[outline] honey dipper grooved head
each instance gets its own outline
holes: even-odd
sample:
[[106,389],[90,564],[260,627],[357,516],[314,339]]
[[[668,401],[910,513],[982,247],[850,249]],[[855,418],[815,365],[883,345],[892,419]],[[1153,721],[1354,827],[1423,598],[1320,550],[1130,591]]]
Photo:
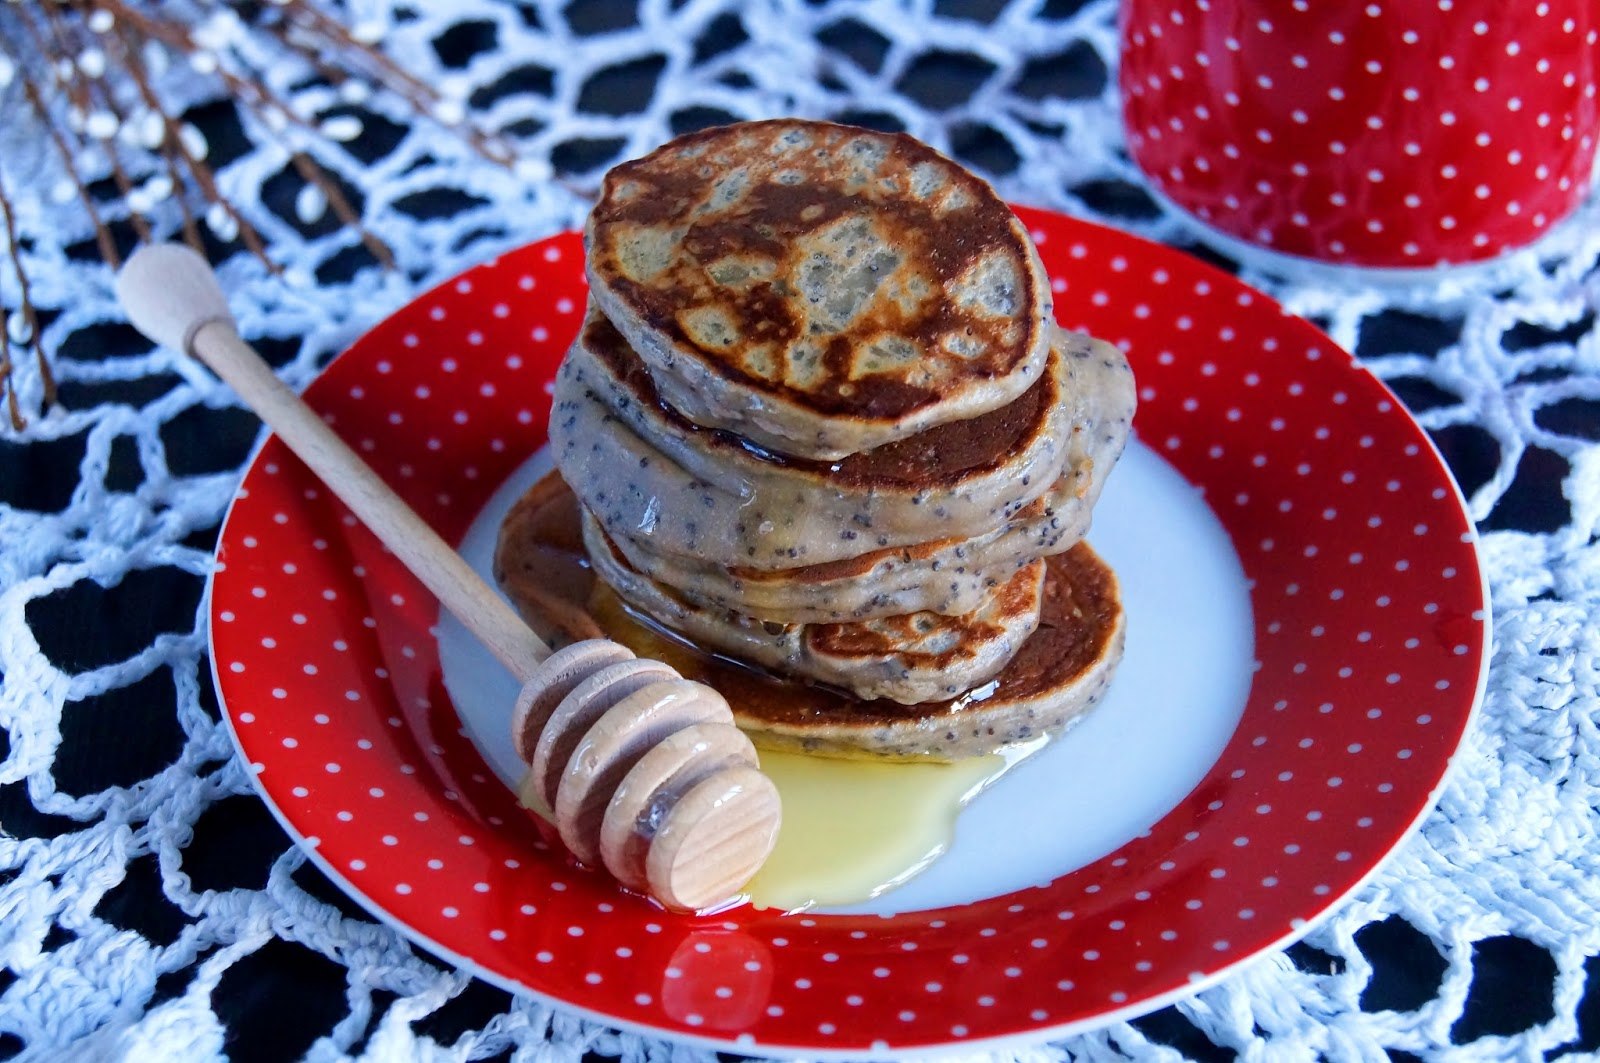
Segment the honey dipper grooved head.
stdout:
[[592,866],[600,865],[602,824],[609,804],[625,775],[653,746],[674,733],[695,724],[718,721],[731,726],[733,718],[726,700],[705,684],[680,680],[653,683],[636,691],[606,711],[578,741],[562,771],[553,805],[557,826],[567,847],[583,862]]
[[539,738],[556,707],[585,679],[604,666],[634,658],[633,653],[616,642],[596,639],[583,641],[567,646],[548,657],[522,687],[513,712],[511,730],[515,751],[523,763],[531,763]]
[[579,682],[551,713],[535,746],[529,770],[537,782],[537,790],[550,808],[554,807],[561,775],[576,747],[591,726],[612,707],[640,689],[659,682],[682,679],[676,671],[659,662],[634,658],[603,666]]

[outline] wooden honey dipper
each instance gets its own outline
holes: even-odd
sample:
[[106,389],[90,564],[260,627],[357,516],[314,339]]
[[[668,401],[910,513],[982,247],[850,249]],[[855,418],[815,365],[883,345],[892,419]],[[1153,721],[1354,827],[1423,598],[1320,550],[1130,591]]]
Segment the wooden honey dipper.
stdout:
[[587,640],[553,652],[505,601],[368,467],[240,338],[219,285],[204,258],[184,245],[162,244],[141,247],[127,260],[116,280],[117,294],[132,324],[147,337],[195,357],[210,367],[522,683],[512,721],[512,741],[531,772],[523,789],[582,862],[607,868],[619,881],[678,910],[702,910],[730,900],[764,862],[776,840],[781,811],[776,788],[759,770],[753,746],[735,726],[728,704],[716,691],[606,639]]

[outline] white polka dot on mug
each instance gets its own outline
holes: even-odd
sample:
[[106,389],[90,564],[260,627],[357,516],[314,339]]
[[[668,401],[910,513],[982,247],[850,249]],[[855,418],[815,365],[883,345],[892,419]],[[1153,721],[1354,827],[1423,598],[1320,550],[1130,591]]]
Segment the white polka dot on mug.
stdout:
[[1534,243],[1577,208],[1591,189],[1600,116],[1596,87],[1600,57],[1600,5],[1590,0],[1374,0],[1328,3],[1311,0],[1124,0],[1121,17],[1123,113],[1130,152],[1159,195],[1223,243],[1347,266],[1399,269],[1480,263]]

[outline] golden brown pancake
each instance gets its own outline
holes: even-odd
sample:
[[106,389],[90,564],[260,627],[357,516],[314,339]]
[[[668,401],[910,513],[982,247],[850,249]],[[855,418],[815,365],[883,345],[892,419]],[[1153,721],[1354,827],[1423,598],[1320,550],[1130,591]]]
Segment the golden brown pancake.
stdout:
[[[925,611],[953,615],[973,611],[987,591],[1032,560],[1070,548],[1088,528],[1089,508],[1070,505],[1059,510],[1050,503],[1056,491],[1033,502],[1001,529],[971,538],[953,537],[900,547],[880,548],[853,558],[788,569],[769,570],[718,564],[653,551],[632,536],[610,536],[612,542],[633,567],[700,607],[728,609],[781,623],[834,623]],[[1072,490],[1073,479],[1064,477],[1057,485],[1064,494]]]
[[721,691],[734,707],[736,722],[761,747],[826,756],[953,760],[986,754],[1012,743],[1058,734],[1103,699],[1123,654],[1126,622],[1115,574],[1085,542],[1047,559],[1040,624],[989,685],[954,700],[907,706],[885,700],[861,701],[840,696],[798,698],[760,697],[756,690],[723,681]]
[[[813,608],[819,603],[802,589],[815,573],[802,572],[796,585],[786,573],[877,555],[869,566],[852,569],[863,575],[896,551],[920,562],[919,576],[946,568],[951,554],[969,541],[988,546],[1009,527],[1027,532],[1026,542],[1013,534],[995,557],[976,559],[979,568],[1022,557],[1028,560],[1073,542],[1087,528],[1089,512],[1128,438],[1136,395],[1125,357],[1112,345],[1065,332],[1057,343],[1072,364],[1074,422],[1064,445],[1065,469],[1035,500],[1036,481],[1011,485],[983,476],[996,491],[976,506],[971,493],[951,492],[908,505],[886,506],[894,481],[885,477],[867,506],[848,505],[861,499],[819,478],[811,490],[780,491],[760,474],[756,457],[726,464],[746,471],[729,490],[705,479],[711,454],[743,450],[727,433],[697,430],[685,436],[679,452],[705,438],[719,441],[696,454],[699,476],[640,436],[576,377],[582,374],[575,359],[562,366],[549,432],[559,468],[613,539],[651,575],[693,595],[701,591],[688,574],[715,570],[703,588],[710,603],[719,595],[736,608],[743,587],[756,596],[741,611],[755,616],[770,607],[773,619],[799,619],[780,610]],[[869,467],[883,451],[917,451],[924,437],[935,437],[931,453],[979,454],[979,447],[942,446],[939,437],[961,439],[964,427],[946,426],[838,463]],[[842,619],[870,615],[877,588],[836,585],[852,571],[840,568],[825,577],[851,601],[838,600],[836,615],[812,613],[807,619]],[[963,610],[931,598],[911,609]],[[773,572],[771,579],[744,580],[740,571]],[[933,542],[950,545],[943,555],[922,549]],[[786,581],[802,591],[797,599],[780,589]],[[665,423],[671,412],[653,412],[647,419]],[[1031,541],[1042,548],[1026,557]]]
[[732,431],[781,455],[831,460],[1003,407],[1025,393],[1044,369],[1052,316],[1048,282],[1025,228],[987,184],[913,138],[814,121],[784,119],[733,125],[690,134],[609,172],[586,229],[588,275],[594,300],[645,361],[665,401],[698,424]]

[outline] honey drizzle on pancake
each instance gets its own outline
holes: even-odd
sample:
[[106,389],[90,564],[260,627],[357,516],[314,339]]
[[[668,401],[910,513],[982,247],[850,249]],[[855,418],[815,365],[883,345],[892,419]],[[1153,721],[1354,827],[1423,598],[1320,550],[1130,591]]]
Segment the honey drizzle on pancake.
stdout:
[[[776,847],[745,893],[753,906],[796,912],[819,906],[843,906],[869,900],[909,880],[936,860],[952,842],[958,814],[967,802],[1046,742],[1043,738],[993,754],[955,762],[852,760],[761,750],[761,767],[778,788],[785,814]],[[539,510],[530,526],[529,553],[538,560],[538,586],[561,607],[551,611],[573,630],[547,632],[555,638],[592,637],[597,630],[645,658],[662,661],[688,678],[709,684],[735,703],[793,719],[865,704],[842,693],[773,676],[698,649],[628,608],[591,570],[577,533],[578,510],[570,490],[552,473],[523,500]],[[949,704],[953,710],[991,697],[998,683],[992,682]],[[549,810],[524,786],[523,804],[546,818]]]

